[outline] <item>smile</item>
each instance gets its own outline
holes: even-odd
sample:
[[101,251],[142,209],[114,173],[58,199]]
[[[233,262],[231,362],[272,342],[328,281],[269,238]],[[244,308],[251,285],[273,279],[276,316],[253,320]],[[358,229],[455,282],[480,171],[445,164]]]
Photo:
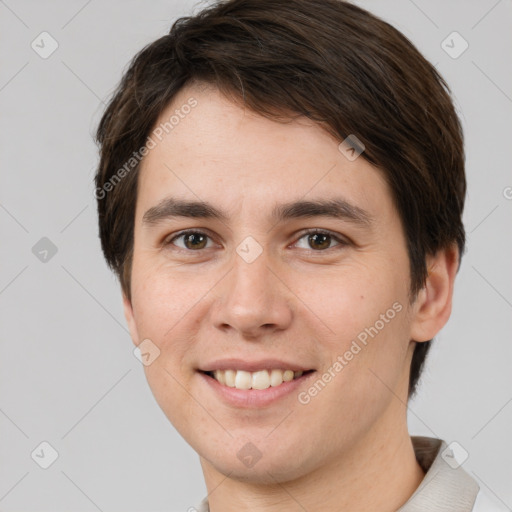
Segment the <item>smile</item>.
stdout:
[[228,369],[226,370],[216,370],[205,373],[224,386],[241,390],[263,390],[272,387],[277,387],[287,382],[300,378],[303,374],[309,372],[276,369],[268,370],[265,369],[252,372],[248,371]]

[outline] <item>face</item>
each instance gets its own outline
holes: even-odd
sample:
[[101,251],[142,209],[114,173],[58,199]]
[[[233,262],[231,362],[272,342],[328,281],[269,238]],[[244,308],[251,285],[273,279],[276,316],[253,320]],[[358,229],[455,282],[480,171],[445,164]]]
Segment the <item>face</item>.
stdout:
[[382,173],[362,158],[350,159],[338,149],[338,142],[309,119],[281,123],[261,117],[229,101],[214,89],[196,86],[185,87],[159,119],[163,124],[179,111],[168,134],[153,139],[156,144],[142,160],[136,208],[130,302],[125,299],[125,309],[134,343],[145,342],[158,357],[144,368],[151,390],[166,416],[200,456],[204,469],[258,482],[294,479],[334,463],[374,435],[391,435],[406,416],[402,402],[406,401],[415,312],[409,301],[409,261],[401,223]]

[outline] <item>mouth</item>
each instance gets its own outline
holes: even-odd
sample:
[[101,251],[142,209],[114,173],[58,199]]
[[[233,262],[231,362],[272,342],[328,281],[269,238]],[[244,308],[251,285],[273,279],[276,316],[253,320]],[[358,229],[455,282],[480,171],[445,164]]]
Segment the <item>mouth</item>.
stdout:
[[201,382],[206,385],[204,389],[206,400],[214,400],[234,409],[255,409],[260,411],[264,408],[274,411],[271,407],[278,404],[283,405],[285,400],[294,400],[294,395],[312,379],[317,372],[309,367],[289,360],[268,358],[223,357],[224,358],[202,363],[196,370]]
[[264,369],[255,371],[251,371],[231,369],[221,369],[210,371],[200,371],[205,375],[217,381],[221,386],[241,390],[265,390],[269,388],[278,388],[289,382],[298,380],[302,377],[314,372],[314,370],[295,370],[274,368],[276,369]]

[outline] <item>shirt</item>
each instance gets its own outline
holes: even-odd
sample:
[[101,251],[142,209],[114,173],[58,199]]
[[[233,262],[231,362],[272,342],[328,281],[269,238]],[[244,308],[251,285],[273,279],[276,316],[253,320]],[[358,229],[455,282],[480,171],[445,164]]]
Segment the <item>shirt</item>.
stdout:
[[[397,510],[397,512],[506,512],[510,510],[503,506],[495,504],[480,489],[477,481],[466,472],[458,463],[454,457],[453,451],[445,441],[435,438],[416,436],[411,436],[416,458],[425,473],[423,480],[417,489],[404,505]],[[206,497],[197,508],[197,512],[209,512],[208,501]]]

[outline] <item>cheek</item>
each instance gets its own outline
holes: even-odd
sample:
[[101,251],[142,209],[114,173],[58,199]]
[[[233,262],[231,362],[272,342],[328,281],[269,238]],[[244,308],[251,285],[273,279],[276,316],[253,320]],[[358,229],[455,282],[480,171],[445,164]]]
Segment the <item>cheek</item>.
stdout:
[[329,381],[328,387],[339,390],[328,400],[340,401],[341,408],[348,407],[357,412],[359,405],[372,403],[372,396],[379,394],[379,389],[385,394],[389,394],[388,386],[394,389],[407,369],[405,362],[409,343],[408,332],[408,280],[392,274],[392,268],[376,270],[378,266],[368,268],[350,269],[343,277],[339,274],[326,281],[323,293],[317,289],[310,297],[311,303],[321,305],[320,316],[323,323],[329,327],[330,333],[324,337],[319,337],[319,342],[326,353],[329,366],[325,368],[323,381]]
[[[329,339],[338,340],[345,340],[352,339],[372,326],[377,322],[377,328],[381,331],[386,330],[391,323],[397,324],[395,317],[403,316],[398,310],[405,311],[406,301],[408,293],[407,280],[396,272],[392,265],[387,265],[385,261],[377,263],[374,261],[366,265],[362,262],[345,265],[322,275],[318,274],[311,279],[301,277],[294,282],[302,283],[298,291],[298,295],[305,298],[305,304],[318,313],[318,320],[323,322],[330,331]],[[395,303],[399,304],[393,307]]]
[[187,278],[178,271],[161,269],[150,264],[139,265],[134,261],[132,280],[132,300],[135,318],[140,336],[152,337],[163,349],[167,339],[172,338],[173,333],[180,329],[180,324],[193,309],[195,305],[208,290],[207,283],[197,279],[190,279],[190,273]]
[[[308,418],[314,417],[327,433],[334,445],[350,442],[356,442],[358,436],[369,429],[390,406],[400,406],[395,396],[400,396],[407,369],[407,358],[406,309],[397,302],[387,304],[381,309],[366,308],[362,299],[359,304],[365,313],[353,318],[352,322],[338,323],[341,335],[322,347],[329,353],[329,361],[319,374],[316,381],[299,396],[299,402],[304,409],[305,416],[301,416],[307,424]],[[368,312],[368,309],[379,312],[377,315]]]
[[144,368],[147,381],[157,402],[173,424],[180,422],[184,412],[176,415],[176,411],[184,411],[190,398],[184,391],[184,387],[188,387],[189,381],[194,372],[189,365],[183,363],[194,350],[187,327],[187,322],[198,298],[192,286],[179,288],[179,280],[159,275],[135,270],[132,279],[132,301],[135,320],[140,340],[148,339],[157,346],[158,355],[154,362]]
[[158,404],[169,420],[180,431],[186,430],[187,421],[193,421],[197,413],[191,405],[190,396],[186,390],[189,386],[189,380],[195,372],[184,362],[194,351],[194,346],[190,338],[190,319],[194,310],[194,306],[205,292],[175,275],[154,271],[149,272],[135,267],[132,278],[132,300],[134,315],[140,339],[150,339],[160,351],[158,357],[149,365],[143,368],[149,386]]

